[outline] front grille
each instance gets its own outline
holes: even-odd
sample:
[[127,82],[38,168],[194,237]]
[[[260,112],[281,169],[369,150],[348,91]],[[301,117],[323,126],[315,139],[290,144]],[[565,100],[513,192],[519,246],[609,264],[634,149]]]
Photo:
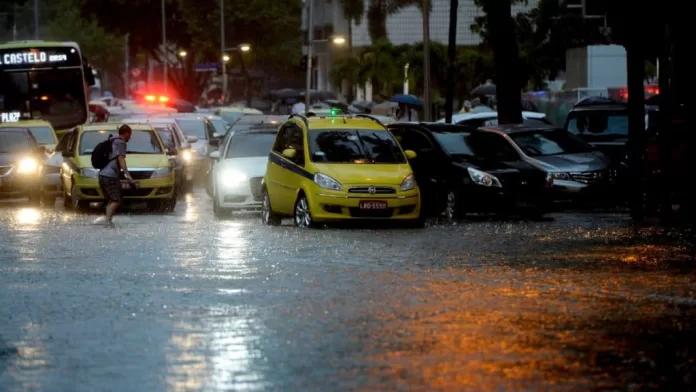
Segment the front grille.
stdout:
[[263,197],[262,194],[262,177],[255,177],[249,179],[249,182],[251,193],[255,201],[261,201]]
[[372,187],[353,187],[348,189],[348,193],[369,194],[396,194],[396,189],[392,187],[378,186]]
[[387,218],[392,217],[394,208],[381,209],[379,210],[362,209],[352,207],[354,208],[349,208],[350,216],[356,218]]
[[9,173],[13,166],[0,166],[0,176],[3,176]]
[[577,172],[571,173],[571,176],[575,181],[587,184],[607,183],[611,183],[615,182],[616,176],[616,170],[603,170],[599,171]]
[[154,170],[146,170],[144,171],[130,171],[131,177],[135,180],[139,180],[150,179],[152,175],[154,172]]
[[144,197],[150,195],[151,192],[152,194],[152,188],[138,188],[134,189],[129,189],[123,190],[123,196],[126,197]]
[[60,173],[60,167],[54,166],[44,166],[42,169],[42,174],[46,175],[49,174],[55,174]]

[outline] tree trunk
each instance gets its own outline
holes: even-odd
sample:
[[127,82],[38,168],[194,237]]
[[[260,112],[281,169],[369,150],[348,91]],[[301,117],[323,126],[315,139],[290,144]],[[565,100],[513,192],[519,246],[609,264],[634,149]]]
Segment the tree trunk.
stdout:
[[387,17],[386,6],[383,0],[375,0],[368,9],[367,14],[368,33],[369,33],[372,43],[376,42],[383,39],[388,39],[388,36],[386,24]]
[[521,93],[522,84],[520,76],[520,60],[514,21],[512,17],[512,11],[511,0],[489,1],[483,3],[483,11],[487,14],[489,39],[495,62],[497,111],[499,124],[517,124],[522,123],[522,116]]

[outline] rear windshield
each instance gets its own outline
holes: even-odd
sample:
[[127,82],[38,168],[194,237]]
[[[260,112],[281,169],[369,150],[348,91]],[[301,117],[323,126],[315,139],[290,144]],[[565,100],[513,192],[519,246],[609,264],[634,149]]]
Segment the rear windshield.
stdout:
[[39,145],[56,144],[57,142],[55,136],[53,132],[50,127],[44,126],[33,126],[28,128]]
[[183,133],[187,136],[192,136],[196,137],[201,140],[208,140],[205,121],[198,119],[176,119],[176,121],[180,127]]
[[260,157],[266,157],[268,156],[276,137],[276,132],[270,132],[268,133],[248,133],[231,136],[225,156],[226,159],[235,158]]
[[7,153],[24,152],[30,150],[31,146],[30,142],[26,134],[21,132],[9,131],[0,131],[0,153]]
[[[128,154],[163,154],[160,142],[154,131],[134,130],[128,144]],[[82,132],[80,139],[79,155],[87,155],[91,154],[95,146],[99,143],[108,139],[108,136],[119,137],[116,131],[111,132],[93,131]]]
[[309,136],[311,159],[315,162],[326,163],[397,164],[405,163],[406,160],[396,141],[390,132],[370,130],[360,130],[341,129],[337,130],[324,130],[310,131]]
[[628,136],[628,112],[623,110],[599,110],[595,111],[585,111],[569,112],[568,117],[567,130],[574,134],[591,136],[611,135],[624,136]]
[[533,157],[591,152],[593,150],[592,146],[577,136],[563,130],[555,130],[553,131],[527,132],[508,135],[526,155]]
[[475,156],[475,154],[467,142],[467,137],[471,134],[464,132],[449,132],[445,133],[433,132],[433,135],[445,152],[454,157],[458,156],[467,157]]

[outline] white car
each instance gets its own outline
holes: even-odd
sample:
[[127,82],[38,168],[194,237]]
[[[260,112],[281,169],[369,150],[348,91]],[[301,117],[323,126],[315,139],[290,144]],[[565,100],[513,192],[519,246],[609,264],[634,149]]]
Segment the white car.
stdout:
[[262,203],[262,180],[265,175],[269,154],[277,133],[277,124],[260,124],[249,129],[241,131],[231,131],[223,141],[219,150],[208,155],[215,161],[211,175],[212,189],[213,209],[216,216],[219,217],[234,211],[245,210],[260,210]]
[[[477,127],[498,125],[497,116],[497,112],[493,111],[487,111],[483,112],[475,112],[454,114],[452,118],[452,123],[459,125],[468,125]],[[551,122],[546,117],[544,113],[522,111],[522,115],[523,119],[536,123],[536,125],[551,125]],[[437,123],[445,123],[445,119],[441,119]]]

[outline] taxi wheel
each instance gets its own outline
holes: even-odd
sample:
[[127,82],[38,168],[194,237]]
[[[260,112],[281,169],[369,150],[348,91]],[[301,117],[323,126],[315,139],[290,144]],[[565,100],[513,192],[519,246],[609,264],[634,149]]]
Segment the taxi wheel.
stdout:
[[315,226],[311,214],[308,201],[305,195],[301,194],[298,198],[295,204],[293,219],[295,226],[302,228],[311,228]]
[[272,226],[276,226],[281,225],[282,219],[272,211],[270,199],[268,193],[265,188],[263,192],[262,211],[262,220],[263,224]]
[[42,197],[41,202],[42,206],[48,208],[53,208],[54,205],[56,200],[56,197],[52,195],[48,195],[44,194]]
[[86,209],[86,208],[88,204],[78,198],[77,193],[76,185],[73,183],[71,187],[70,206],[75,212],[80,212]]
[[445,201],[445,211],[444,209],[445,216],[449,221],[458,220],[464,218],[464,214],[460,208],[461,204],[461,198],[455,191],[451,190],[446,194]]
[[35,205],[40,205],[41,201],[41,194],[40,190],[32,190],[28,197],[29,201],[30,204]]
[[175,194],[172,199],[170,199],[164,202],[162,207],[165,212],[172,212],[175,210],[177,203],[178,196]]

